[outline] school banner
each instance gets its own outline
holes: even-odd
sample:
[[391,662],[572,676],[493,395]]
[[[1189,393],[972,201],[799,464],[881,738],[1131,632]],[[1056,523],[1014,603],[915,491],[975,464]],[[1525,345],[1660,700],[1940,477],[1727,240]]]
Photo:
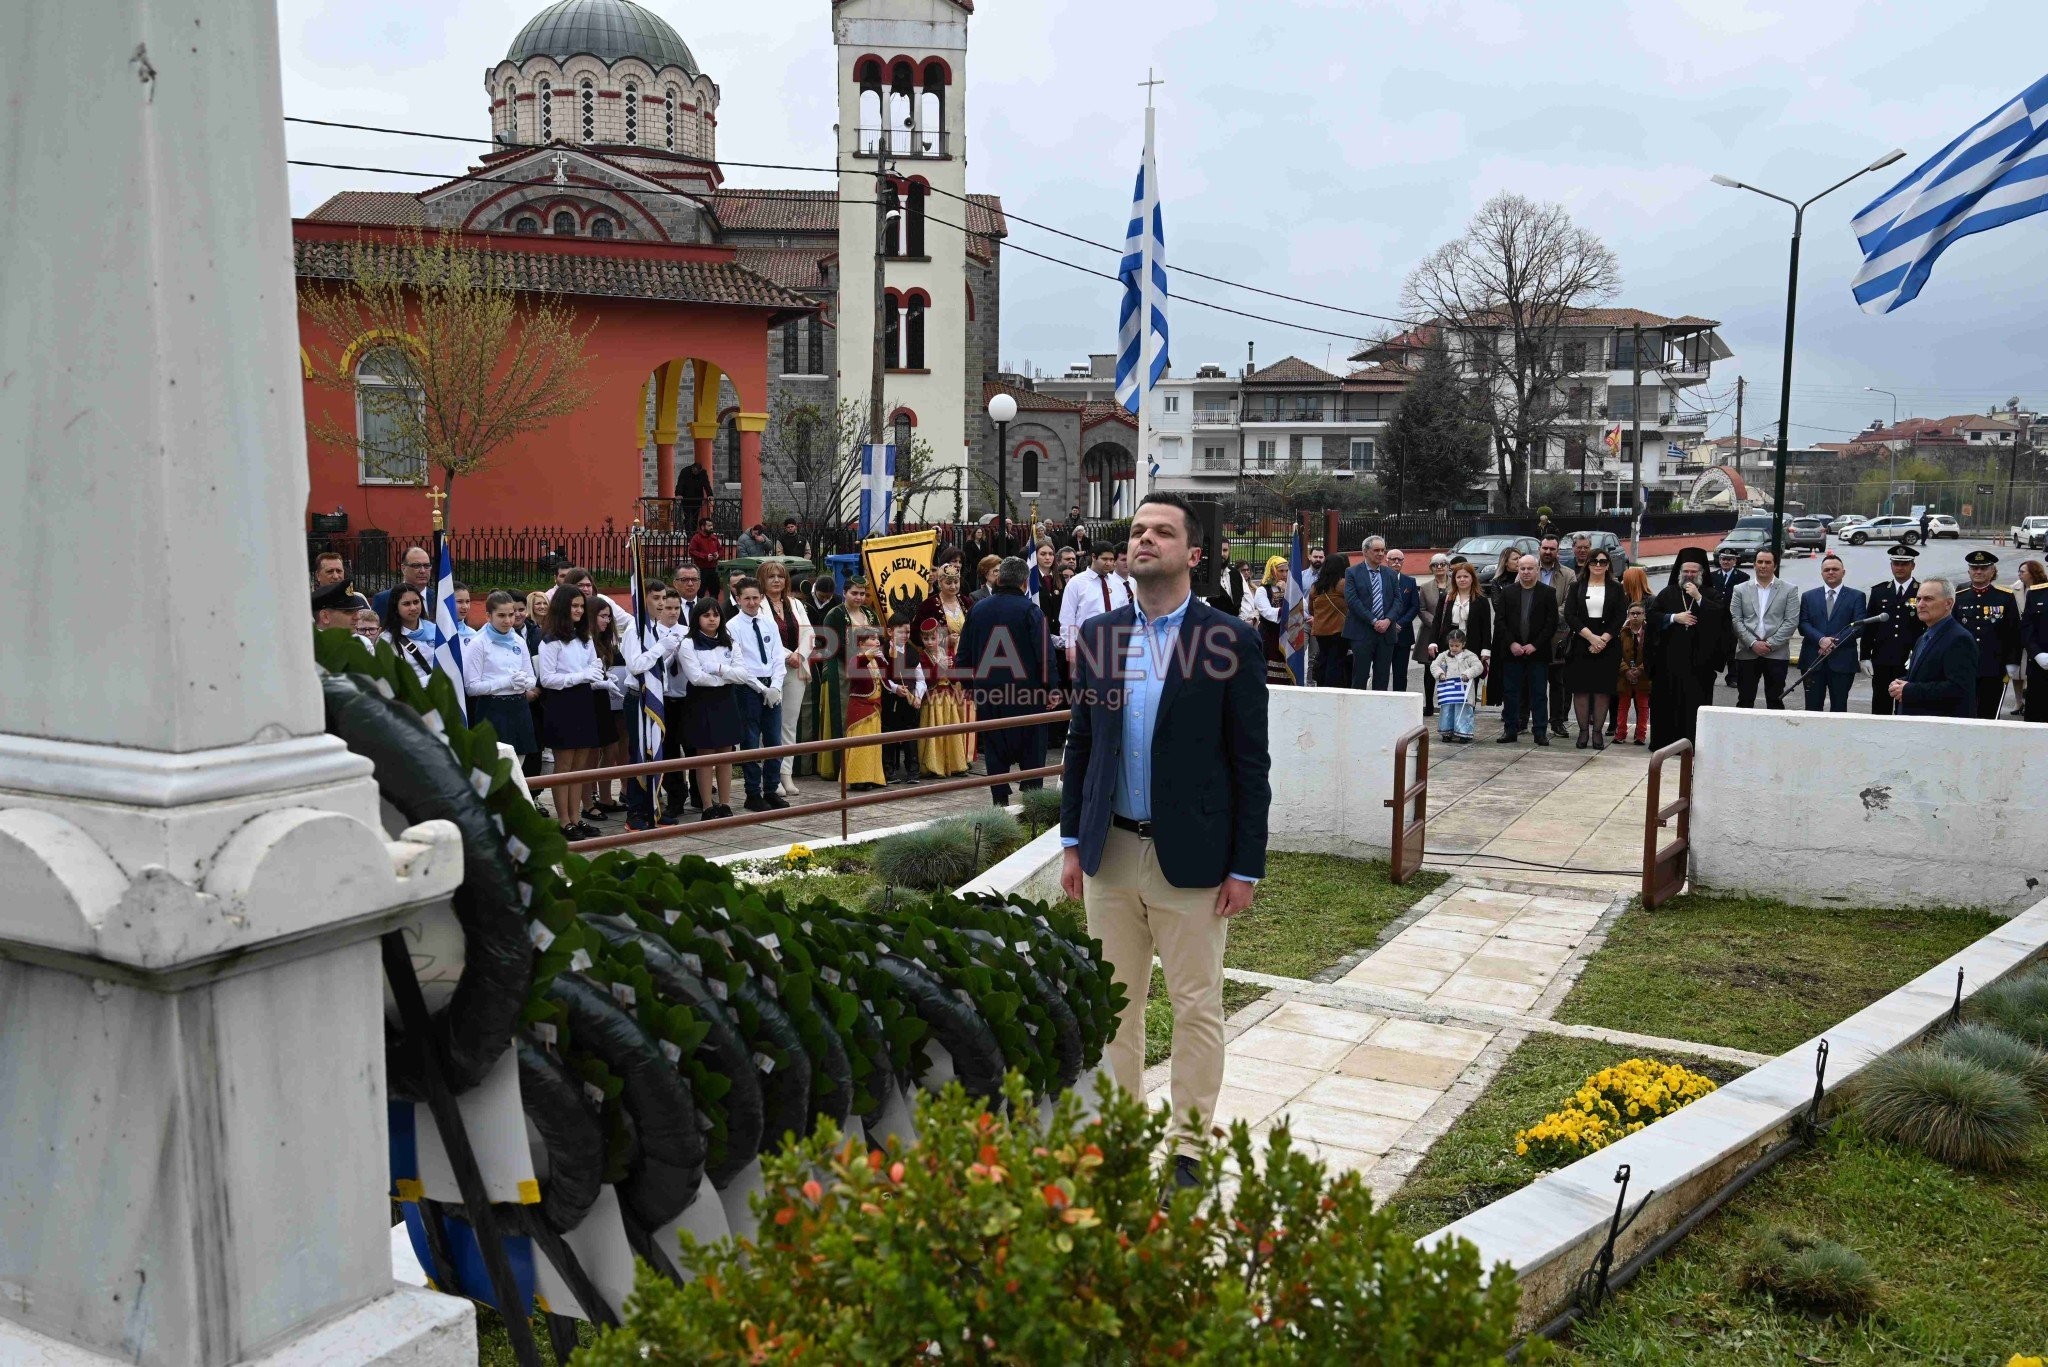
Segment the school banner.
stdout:
[[869,538],[861,543],[864,569],[877,615],[885,626],[900,617],[911,620],[928,596],[932,569],[936,555],[937,535],[933,530]]

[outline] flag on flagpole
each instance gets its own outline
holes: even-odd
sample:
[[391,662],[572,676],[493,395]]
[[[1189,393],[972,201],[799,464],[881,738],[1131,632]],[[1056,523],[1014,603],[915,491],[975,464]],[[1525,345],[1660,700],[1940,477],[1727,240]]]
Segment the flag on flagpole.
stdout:
[[[1125,288],[1119,316],[1119,345],[1116,374],[1116,400],[1137,417],[1139,426],[1134,485],[1138,469],[1144,471],[1147,486],[1157,470],[1150,448],[1149,394],[1166,372],[1169,362],[1169,333],[1166,310],[1168,292],[1162,210],[1158,188],[1155,142],[1155,110],[1147,103],[1144,146],[1118,275]],[[1133,490],[1141,499],[1147,489],[1140,487]]]
[[[666,663],[657,654],[654,664],[641,675],[641,682],[632,710],[636,722],[631,729],[631,763],[651,763],[662,758],[665,738]],[[658,638],[646,598],[641,530],[636,524],[631,538],[630,589],[640,650],[644,654],[657,648]],[[652,778],[638,778],[629,781],[648,785],[652,792],[651,810],[662,801],[665,786]]]
[[1287,607],[1283,632],[1283,646],[1289,669],[1297,686],[1306,686],[1308,625],[1306,596],[1303,590],[1302,575],[1306,560],[1301,529],[1297,523],[1290,548],[1287,590]]
[[1851,223],[1865,260],[1852,285],[1853,296],[1865,312],[1876,314],[1893,311],[1916,298],[1942,252],[1958,239],[2048,210],[2048,75],[2044,77],[1951,142],[1859,213]]
[[1618,455],[1622,444],[1622,425],[1617,422],[1603,434],[1602,442],[1610,454]]
[[1035,550],[1028,561],[1028,591],[1031,597],[1035,600],[1042,590],[1042,578]]
[[893,443],[862,445],[862,480],[859,498],[858,530],[860,539],[888,533],[893,513],[893,495],[898,454]]
[[461,661],[462,625],[457,604],[452,557],[443,531],[435,530],[437,572],[434,621],[437,637],[432,656],[434,667],[447,675],[452,684],[459,709],[467,721],[467,701]]

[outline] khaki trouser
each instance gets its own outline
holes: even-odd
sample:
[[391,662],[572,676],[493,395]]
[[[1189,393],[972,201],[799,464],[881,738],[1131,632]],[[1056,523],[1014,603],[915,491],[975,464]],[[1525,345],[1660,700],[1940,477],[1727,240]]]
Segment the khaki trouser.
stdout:
[[1116,978],[1126,989],[1128,1004],[1106,1057],[1117,1084],[1142,1099],[1145,1052],[1145,1005],[1154,954],[1159,958],[1174,1013],[1170,1093],[1173,1115],[1184,1124],[1191,1110],[1199,1117],[1193,1136],[1207,1136],[1224,1076],[1222,971],[1228,921],[1214,913],[1217,888],[1184,889],[1172,886],[1162,874],[1152,842],[1124,829],[1111,827],[1098,873],[1085,879],[1084,898],[1089,934],[1101,941]]

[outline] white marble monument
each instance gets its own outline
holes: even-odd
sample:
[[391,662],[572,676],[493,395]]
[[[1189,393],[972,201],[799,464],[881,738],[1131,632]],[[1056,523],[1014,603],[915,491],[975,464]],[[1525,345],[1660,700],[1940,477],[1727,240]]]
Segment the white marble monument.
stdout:
[[474,1363],[469,1304],[391,1282],[378,934],[406,911],[447,898],[461,873],[454,828],[431,822],[387,842],[368,765],[325,736],[311,654],[302,528],[306,483],[274,8],[270,0],[71,0],[13,7],[0,57],[0,185],[0,550],[9,565],[18,627],[0,655],[0,1364]]

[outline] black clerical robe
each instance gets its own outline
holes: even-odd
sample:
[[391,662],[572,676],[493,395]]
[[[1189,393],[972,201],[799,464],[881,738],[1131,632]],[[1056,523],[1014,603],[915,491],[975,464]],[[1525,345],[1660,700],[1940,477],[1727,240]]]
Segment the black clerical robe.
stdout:
[[[1654,683],[1651,699],[1651,745],[1659,749],[1680,739],[1697,740],[1697,710],[1712,702],[1714,678],[1734,651],[1734,636],[1729,607],[1703,588],[1697,602],[1691,602],[1682,583],[1670,584],[1654,598],[1649,616],[1647,643]],[[1692,625],[1672,620],[1690,610],[1698,620]]]

